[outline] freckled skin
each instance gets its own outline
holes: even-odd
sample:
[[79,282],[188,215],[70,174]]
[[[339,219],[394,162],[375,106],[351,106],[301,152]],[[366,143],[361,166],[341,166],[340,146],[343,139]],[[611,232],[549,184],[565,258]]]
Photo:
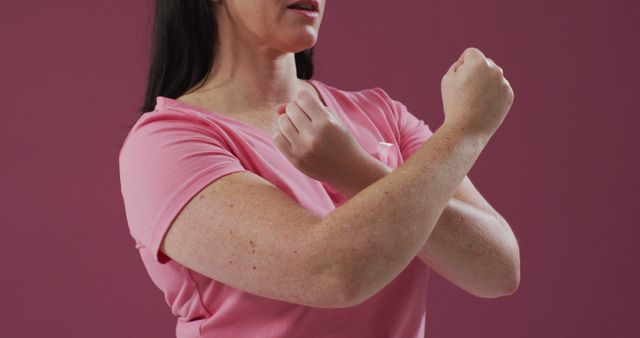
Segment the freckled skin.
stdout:
[[[206,188],[207,201],[188,205],[173,224],[164,242],[171,257],[187,266],[198,268],[205,275],[238,288],[272,298],[320,307],[333,308],[356,304],[369,298],[390,282],[419,251],[456,188],[485,144],[487,140],[460,136],[454,126],[445,124],[438,129],[422,147],[398,169],[377,181],[322,219],[300,206],[283,192],[251,173],[235,173],[225,176]],[[251,249],[257,250],[257,243],[252,238],[261,238],[261,248],[266,248],[268,254],[258,255],[254,253],[247,260],[247,240]],[[455,134],[462,139],[450,150],[445,138]],[[217,206],[230,204],[230,198],[238,208],[217,208]],[[232,259],[240,260],[241,264],[232,264]],[[258,291],[267,284],[270,289]],[[257,265],[262,265],[262,271],[257,271]]]
[[[500,111],[492,107],[479,107],[486,97],[479,88],[483,81],[467,81],[472,75],[458,76],[449,73],[446,83],[447,103],[456,109],[445,109],[446,121],[403,165],[358,193],[341,206],[322,218],[302,207],[287,194],[257,175],[246,172],[233,173],[220,178],[201,194],[206,197],[186,206],[169,229],[161,248],[164,253],[178,262],[211,278],[261,296],[318,307],[337,308],[356,305],[372,296],[396,277],[415,256],[429,236],[447,203],[495,130],[482,129],[476,126],[487,126],[490,119]],[[262,0],[229,1],[230,10],[217,12],[232,16],[225,23],[238,23],[244,35],[252,38],[251,43],[242,42],[254,49],[258,46],[272,54],[279,49],[302,50],[315,42],[311,29],[270,2]],[[246,238],[259,238],[266,254],[247,257]],[[475,73],[487,70],[482,60],[472,58],[460,69]],[[256,53],[236,53],[246,56],[251,64],[255,64]],[[244,70],[247,78],[255,77],[254,66]],[[474,125],[473,132],[465,132],[460,129]],[[229,267],[232,257],[242,263]],[[233,36],[226,36],[228,41],[241,41]],[[219,207],[232,203],[239,208]],[[230,235],[230,228],[235,229],[235,235]],[[257,272],[257,265],[262,265],[262,271]],[[250,239],[250,248],[257,245]],[[291,255],[296,248],[301,253]],[[234,89],[248,89],[238,85]],[[241,65],[232,69],[243,70]]]

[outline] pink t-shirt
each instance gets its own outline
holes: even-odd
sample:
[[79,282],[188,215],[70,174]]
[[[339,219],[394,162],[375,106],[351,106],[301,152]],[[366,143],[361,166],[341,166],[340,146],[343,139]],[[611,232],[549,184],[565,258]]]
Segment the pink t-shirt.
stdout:
[[[425,330],[428,266],[417,257],[391,282],[371,298],[356,306],[337,309],[316,308],[267,298],[248,293],[200,274],[172,260],[159,250],[160,244],[173,220],[194,195],[221,176],[240,171],[249,171],[266,179],[318,216],[323,218],[346,200],[343,196],[326,185],[301,173],[280,154],[271,137],[262,131],[232,118],[166,97],[158,96],[154,111],[143,114],[133,126],[125,140],[119,156],[121,188],[130,232],[148,273],[155,285],[164,293],[165,299],[177,319],[176,333],[178,338],[203,337],[207,338],[282,337],[324,338],[389,337],[405,338],[424,337]],[[323,102],[337,114],[367,152],[393,169],[397,168],[433,134],[428,125],[410,113],[405,105],[393,99],[382,89],[377,87],[355,91],[340,90],[317,80],[307,80],[318,90]]]

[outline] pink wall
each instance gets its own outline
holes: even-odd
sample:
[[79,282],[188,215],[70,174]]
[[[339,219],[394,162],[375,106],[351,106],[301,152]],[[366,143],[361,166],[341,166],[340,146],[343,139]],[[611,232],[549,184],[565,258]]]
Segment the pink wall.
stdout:
[[[436,129],[443,122],[439,84],[442,74],[467,46],[477,47],[503,67],[514,89],[515,99],[511,112],[469,174],[485,197],[508,219],[521,243],[522,279],[519,291],[511,297],[490,300],[473,297],[433,273],[429,285],[427,331],[428,337],[639,337],[640,274],[638,270],[638,228],[640,118],[637,22],[640,5],[634,1],[506,1],[333,1],[328,1],[316,52],[317,78],[345,90],[381,86]],[[144,89],[149,8],[148,1],[29,1],[3,0],[0,4],[0,80],[2,116],[0,120],[1,192],[0,262],[4,268],[0,282],[4,291],[0,308],[0,332],[7,337],[174,337],[174,320],[160,292],[148,278],[128,232],[119,188],[117,153],[129,126],[136,120]]]

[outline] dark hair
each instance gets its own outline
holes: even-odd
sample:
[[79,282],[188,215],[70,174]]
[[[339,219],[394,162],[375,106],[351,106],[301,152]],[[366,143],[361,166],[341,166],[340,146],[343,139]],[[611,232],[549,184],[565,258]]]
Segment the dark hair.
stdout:
[[[176,99],[194,86],[200,83],[196,89],[201,87],[211,71],[213,64],[214,51],[218,48],[217,41],[218,29],[211,0],[155,0],[152,46],[151,56],[147,87],[144,103],[141,109],[142,113],[149,112],[154,109],[157,95]],[[313,72],[313,46],[295,54],[297,77],[303,79],[311,79]]]

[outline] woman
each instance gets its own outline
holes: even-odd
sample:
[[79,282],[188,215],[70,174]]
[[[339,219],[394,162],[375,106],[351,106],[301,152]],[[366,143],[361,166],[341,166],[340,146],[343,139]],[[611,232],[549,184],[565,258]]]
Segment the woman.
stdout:
[[[490,242],[500,243],[488,260],[462,270],[464,237],[459,244],[433,241],[430,254],[424,244],[437,223],[449,213],[471,212],[470,203],[482,206],[488,215],[499,215],[480,196],[465,176],[511,106],[513,94],[500,68],[475,48],[468,48],[441,79],[446,122],[435,132],[379,87],[347,92],[311,78],[313,71],[311,59],[326,1],[262,0],[156,0],[155,42],[144,112],[125,140],[119,157],[122,190],[130,231],[148,272],[178,319],[176,335],[183,337],[424,337],[428,262],[460,286],[479,296],[492,297],[513,293],[518,281],[517,246],[505,230]],[[503,224],[486,222],[498,230]]]

